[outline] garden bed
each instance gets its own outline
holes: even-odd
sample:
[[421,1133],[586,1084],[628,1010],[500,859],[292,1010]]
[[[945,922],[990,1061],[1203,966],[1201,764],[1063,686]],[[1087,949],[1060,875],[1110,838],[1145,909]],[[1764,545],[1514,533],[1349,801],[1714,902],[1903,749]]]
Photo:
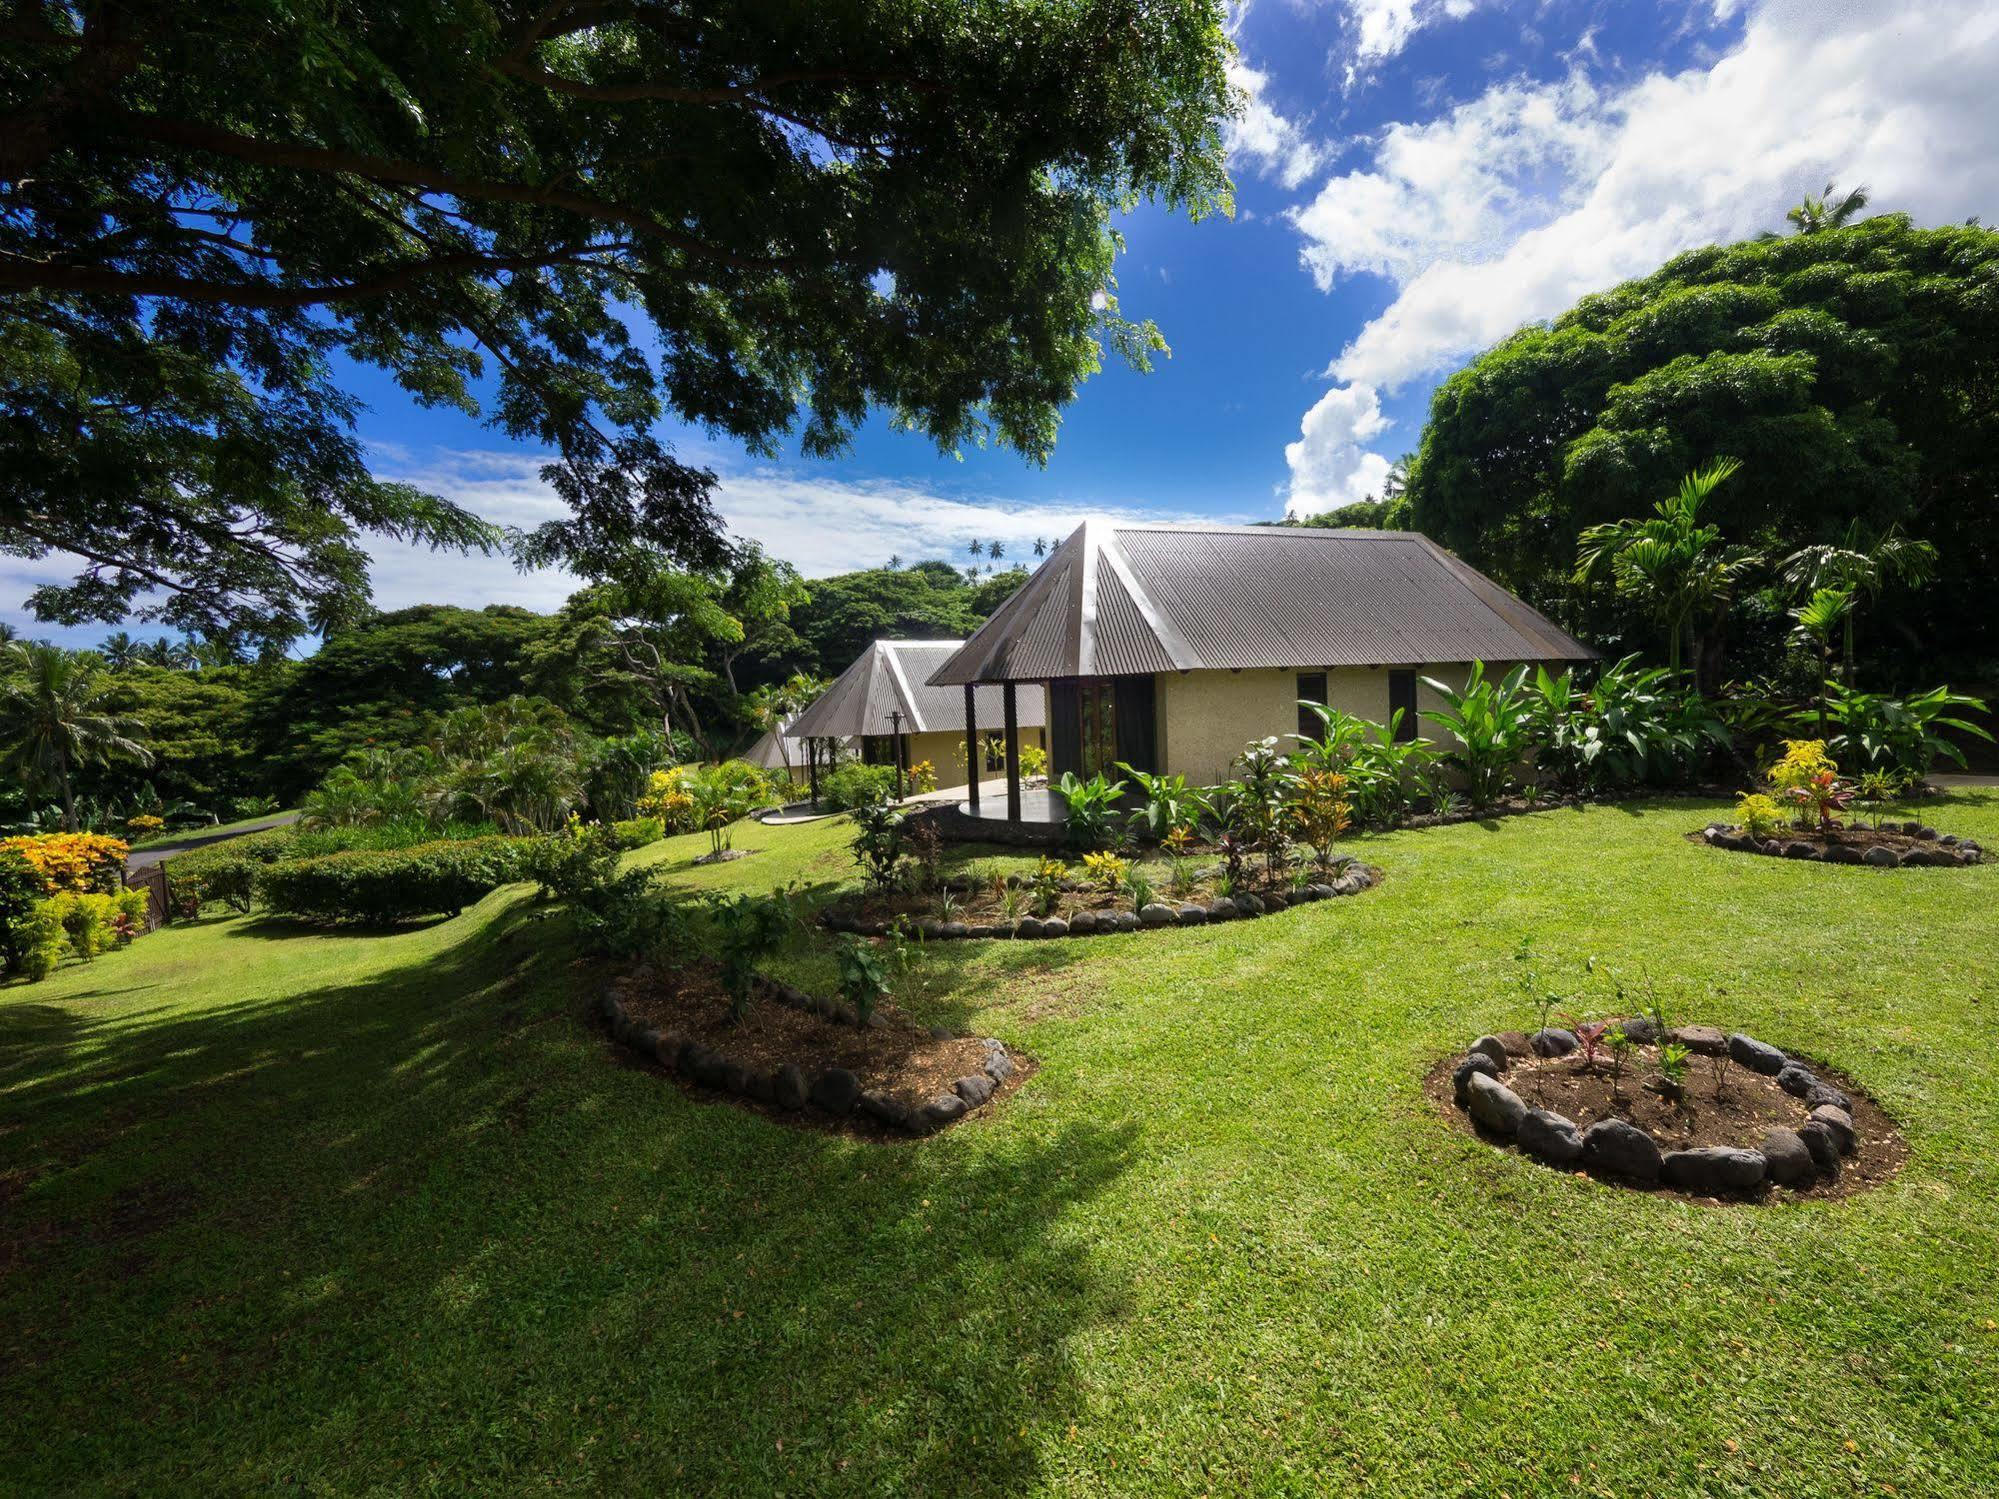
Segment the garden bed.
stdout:
[[1909,867],[1964,867],[1982,862],[1981,844],[1947,834],[1916,821],[1902,821],[1878,828],[1840,827],[1829,829],[1787,828],[1770,838],[1756,839],[1740,827],[1718,821],[1688,835],[1690,840],[1714,847],[1772,857],[1884,868]]
[[1681,1026],[1663,1038],[1689,1048],[1687,1075],[1677,1098],[1661,1083],[1661,1043],[1648,1022],[1627,1021],[1633,1041],[1619,1069],[1604,1049],[1590,1061],[1568,1030],[1480,1037],[1465,1056],[1444,1059],[1427,1075],[1426,1091],[1448,1117],[1481,1138],[1508,1143],[1541,1163],[1631,1186],[1692,1198],[1761,1201],[1785,1193],[1837,1198],[1876,1187],[1894,1175],[1908,1157],[1907,1145],[1889,1117],[1848,1078],[1741,1034],[1726,1036],[1711,1026]]
[[930,1134],[1015,1092],[1033,1067],[996,1040],[954,1035],[941,1028],[924,1029],[885,1004],[862,1026],[852,1009],[760,977],[755,1001],[740,1023],[729,1020],[727,996],[714,966],[699,963],[671,970],[641,966],[611,983],[600,1009],[614,1040],[693,1087],[714,1091],[788,1123],[830,1128],[873,1139]]
[[835,900],[819,916],[827,929],[879,937],[899,927],[931,940],[1032,939],[1098,935],[1254,918],[1304,904],[1360,893],[1379,884],[1384,874],[1376,867],[1349,860],[1327,871],[1313,870],[1310,882],[1301,886],[1288,880],[1253,884],[1233,894],[1221,894],[1219,870],[1200,870],[1181,890],[1159,889],[1151,899],[1136,902],[1124,891],[1111,892],[1091,882],[1069,878],[1054,883],[1052,903],[1033,915],[1032,880],[1016,875],[988,882],[944,881],[931,891],[867,891]]

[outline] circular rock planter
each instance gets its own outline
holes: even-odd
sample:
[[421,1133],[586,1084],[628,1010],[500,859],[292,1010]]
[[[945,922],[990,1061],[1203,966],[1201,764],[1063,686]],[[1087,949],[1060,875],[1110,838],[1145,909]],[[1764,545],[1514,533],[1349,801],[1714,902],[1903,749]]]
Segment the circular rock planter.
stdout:
[[[881,937],[898,927],[930,941],[977,939],[1056,939],[1203,925],[1270,915],[1294,906],[1353,895],[1373,888],[1384,879],[1381,869],[1352,860],[1340,872],[1297,888],[1264,889],[1227,897],[1199,891],[1186,899],[1165,894],[1135,909],[1118,908],[1113,897],[1099,896],[1087,882],[1069,879],[1059,885],[1066,896],[1093,897],[1096,904],[1074,899],[1049,916],[1011,919],[979,909],[963,909],[951,916],[870,908],[868,902],[837,902],[820,913],[819,922],[830,931]],[[969,901],[986,896],[986,888],[961,882],[947,882],[940,888]],[[1009,877],[1008,888],[1023,888],[1016,877]]]
[[1032,1069],[997,1039],[960,1036],[942,1028],[923,1029],[883,1006],[864,1027],[851,1008],[760,976],[754,1004],[742,1024],[726,1021],[727,1002],[711,969],[697,965],[669,974],[642,967],[610,983],[598,1003],[598,1013],[614,1041],[691,1086],[720,1093],[788,1122],[834,1129],[874,1139],[929,1135],[1014,1092]]
[[1917,821],[1901,821],[1874,828],[1845,827],[1826,831],[1787,829],[1779,836],[1758,840],[1739,827],[1718,821],[1688,836],[1693,841],[1728,850],[1785,858],[1879,868],[1918,867],[1959,867],[1979,864],[1984,856],[1979,842],[1944,833]]
[[[1633,1043],[1617,1076],[1607,1048],[1588,1061],[1576,1034],[1564,1029],[1480,1036],[1463,1056],[1445,1059],[1428,1075],[1428,1092],[1449,1117],[1474,1133],[1564,1171],[1587,1173],[1613,1183],[1696,1198],[1762,1201],[1783,1193],[1833,1197],[1868,1189],[1891,1177],[1907,1157],[1907,1146],[1891,1120],[1849,1080],[1742,1033],[1727,1035],[1710,1026],[1681,1026],[1661,1037],[1647,1020],[1633,1019],[1623,1023]],[[1657,1074],[1664,1041],[1689,1050],[1689,1076],[1676,1099]]]

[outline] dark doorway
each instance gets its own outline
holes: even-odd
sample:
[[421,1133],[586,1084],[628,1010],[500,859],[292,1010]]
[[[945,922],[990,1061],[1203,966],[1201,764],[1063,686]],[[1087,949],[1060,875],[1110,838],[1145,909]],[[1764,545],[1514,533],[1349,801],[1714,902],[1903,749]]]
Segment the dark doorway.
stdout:
[[1403,715],[1396,723],[1394,738],[1396,742],[1409,742],[1418,737],[1418,727],[1416,701],[1417,675],[1415,669],[1393,669],[1388,672],[1389,712],[1392,719],[1399,708]]
[[1119,761],[1152,774],[1157,766],[1156,685],[1152,676],[1058,679],[1049,684],[1049,740],[1051,776],[1072,772],[1084,778],[1101,773],[1115,780]]

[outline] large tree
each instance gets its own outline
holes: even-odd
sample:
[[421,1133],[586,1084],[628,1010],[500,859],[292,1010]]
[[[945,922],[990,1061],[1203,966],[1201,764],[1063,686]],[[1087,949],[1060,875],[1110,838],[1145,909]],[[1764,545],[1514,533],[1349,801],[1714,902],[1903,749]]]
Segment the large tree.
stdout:
[[107,703],[108,674],[96,657],[44,643],[13,641],[4,646],[4,680],[0,680],[0,760],[33,792],[47,791],[60,797],[64,830],[75,831],[80,827],[76,798],[76,779],[83,769],[122,760],[144,765],[150,762],[143,724],[109,710]]
[[696,567],[718,561],[710,474],[675,460],[654,431],[669,412],[766,452],[793,433],[811,454],[835,453],[872,406],[947,447],[989,438],[1040,459],[1054,442],[1059,410],[1109,347],[1140,368],[1164,343],[1150,323],[1125,320],[1114,295],[1115,213],[1147,197],[1198,215],[1227,205],[1220,125],[1230,106],[1223,0],[379,0],[358,7],[237,0],[20,0],[0,38],[0,548],[82,558],[83,572],[34,596],[44,618],[116,620],[136,609],[182,629],[276,643],[350,619],[365,597],[367,532],[455,548],[497,545],[496,533],[443,498],[373,476],[356,439],[341,361],[378,365],[421,402],[460,407],[553,454],[546,475],[571,514],[514,539],[525,562],[567,561],[593,577],[634,542]]
[[1728,540],[1782,554],[1814,542],[1836,542],[1854,522],[1876,536],[1899,524],[1905,535],[1939,543],[1937,575],[1925,590],[1899,597],[1901,636],[1989,658],[1999,653],[1999,619],[1989,600],[1999,562],[1999,233],[1975,226],[1919,229],[1897,214],[1843,227],[1687,252],[1650,277],[1586,298],[1551,324],[1524,329],[1449,378],[1436,392],[1406,502],[1406,519],[1537,601],[1566,611],[1577,537],[1588,527],[1642,514],[1685,473],[1729,454],[1743,462],[1719,515]]

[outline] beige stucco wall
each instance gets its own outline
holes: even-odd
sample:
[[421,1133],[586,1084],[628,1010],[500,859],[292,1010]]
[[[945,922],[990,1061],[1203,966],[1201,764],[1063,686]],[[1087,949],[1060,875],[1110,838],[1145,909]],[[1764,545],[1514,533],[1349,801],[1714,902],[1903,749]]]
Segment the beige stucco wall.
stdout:
[[[1204,671],[1159,675],[1157,688],[1161,766],[1168,773],[1182,774],[1197,784],[1212,784],[1228,777],[1232,763],[1249,742],[1275,734],[1284,750],[1294,747],[1298,723],[1297,671]],[[1387,668],[1338,668],[1327,673],[1330,704],[1347,713],[1382,724],[1389,714]],[[1421,681],[1426,675],[1459,686],[1468,672],[1468,664],[1452,663],[1418,667],[1417,702],[1419,711],[1438,706],[1439,696]],[[1433,740],[1444,736],[1438,727],[1422,719],[1417,730]]]
[[[964,754],[964,735],[962,731],[923,732],[907,736],[910,766],[928,759],[936,770],[939,786],[963,785],[967,779]],[[1046,747],[1041,726],[1020,726],[1019,741],[1022,746]],[[1003,733],[1002,724],[986,725],[982,723],[980,727],[981,737]]]

